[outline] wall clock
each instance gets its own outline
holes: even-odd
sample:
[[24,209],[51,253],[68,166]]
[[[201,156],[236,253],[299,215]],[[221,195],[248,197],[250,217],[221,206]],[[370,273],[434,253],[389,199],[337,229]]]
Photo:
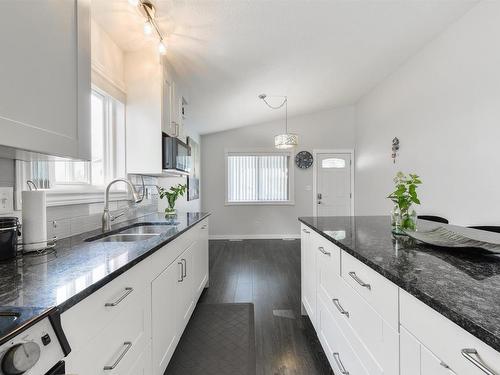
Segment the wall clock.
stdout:
[[306,169],[310,167],[313,163],[313,157],[311,153],[307,151],[300,151],[295,157],[295,162],[297,166],[298,167],[302,169]]

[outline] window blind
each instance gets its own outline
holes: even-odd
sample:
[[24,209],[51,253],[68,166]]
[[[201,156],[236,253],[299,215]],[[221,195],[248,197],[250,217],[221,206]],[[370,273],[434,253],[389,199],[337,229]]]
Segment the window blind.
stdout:
[[249,154],[228,154],[227,159],[227,202],[284,202],[289,200],[289,174],[288,172],[289,156],[284,154],[269,155]]

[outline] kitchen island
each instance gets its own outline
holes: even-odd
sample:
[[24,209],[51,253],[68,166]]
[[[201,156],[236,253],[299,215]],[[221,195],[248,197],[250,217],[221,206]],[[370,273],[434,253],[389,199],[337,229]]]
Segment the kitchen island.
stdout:
[[[339,330],[351,347],[356,348],[358,342],[367,349],[367,359],[363,360],[363,350],[354,350],[368,373],[390,373],[413,374],[411,368],[430,374],[439,372],[425,370],[428,362],[422,354],[427,350],[438,359],[439,368],[446,369],[446,374],[487,374],[481,367],[500,372],[500,257],[477,249],[441,249],[420,244],[406,237],[392,236],[389,217],[373,216],[369,217],[303,217],[298,219],[302,224],[303,290],[303,303],[307,314],[311,317],[320,338],[328,347],[329,341],[321,326],[330,312],[337,322],[339,315],[345,319],[338,321]],[[420,220],[419,230],[432,229],[441,226],[467,234],[471,237],[488,242],[500,242],[499,234],[429,222]],[[401,364],[397,357],[377,347],[379,344],[400,352]],[[371,324],[385,327],[379,338],[375,332],[368,333]],[[356,323],[355,307],[365,309],[360,315],[366,323]],[[333,368],[341,362],[337,350],[332,357]],[[454,345],[463,342],[470,344],[455,350]],[[318,281],[310,280],[309,273],[314,273]],[[418,356],[420,363],[409,363]],[[484,346],[482,353],[476,346]],[[326,311],[323,315],[320,310],[324,307]],[[373,333],[374,337],[362,337]]]

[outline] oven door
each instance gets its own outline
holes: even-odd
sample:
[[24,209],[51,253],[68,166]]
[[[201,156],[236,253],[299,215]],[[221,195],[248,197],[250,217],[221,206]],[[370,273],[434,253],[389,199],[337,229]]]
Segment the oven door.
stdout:
[[58,363],[45,374],[46,375],[65,375],[65,362],[63,361],[61,361]]

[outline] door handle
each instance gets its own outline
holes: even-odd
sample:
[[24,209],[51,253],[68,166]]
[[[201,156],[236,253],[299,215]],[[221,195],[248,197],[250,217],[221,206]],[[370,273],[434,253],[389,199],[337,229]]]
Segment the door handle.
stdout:
[[471,362],[483,372],[488,375],[499,375],[490,368],[480,359],[479,354],[477,350],[472,348],[465,348],[461,350],[461,354],[468,360]]
[[178,282],[183,282],[184,278],[184,269],[183,271],[184,266],[182,261],[181,261],[177,263],[179,264],[177,265],[180,265],[180,279],[178,279]]
[[182,261],[184,265],[183,268],[183,279],[186,278],[187,278],[187,263],[186,259],[181,259],[181,263]]
[[123,343],[124,348],[125,348],[116,360],[112,365],[107,365],[103,367],[103,370],[107,371],[115,369],[127,353],[129,351],[132,346],[132,342],[131,342],[128,341]]
[[348,318],[349,318],[349,312],[345,310],[344,309],[341,305],[338,299],[334,299],[332,300],[334,304],[340,313],[344,315]]
[[317,193],[317,199],[320,200],[322,199],[322,194],[321,193]]
[[340,354],[338,352],[334,352],[333,355],[335,361],[340,370],[341,374],[345,375],[349,375],[349,373],[345,368],[340,358]]
[[323,249],[325,248],[322,247],[318,247],[318,250],[322,253],[326,255],[331,256],[331,253]]
[[133,288],[129,287],[126,287],[125,289],[125,293],[116,300],[117,301],[105,303],[105,307],[114,307],[121,303],[127,296],[133,292]]
[[304,229],[303,230],[304,233],[309,234],[310,232],[308,230]]
[[363,287],[366,287],[367,289],[371,290],[371,285],[367,283],[366,283],[357,276],[355,272],[352,271],[348,273],[350,277],[356,281],[357,283]]

